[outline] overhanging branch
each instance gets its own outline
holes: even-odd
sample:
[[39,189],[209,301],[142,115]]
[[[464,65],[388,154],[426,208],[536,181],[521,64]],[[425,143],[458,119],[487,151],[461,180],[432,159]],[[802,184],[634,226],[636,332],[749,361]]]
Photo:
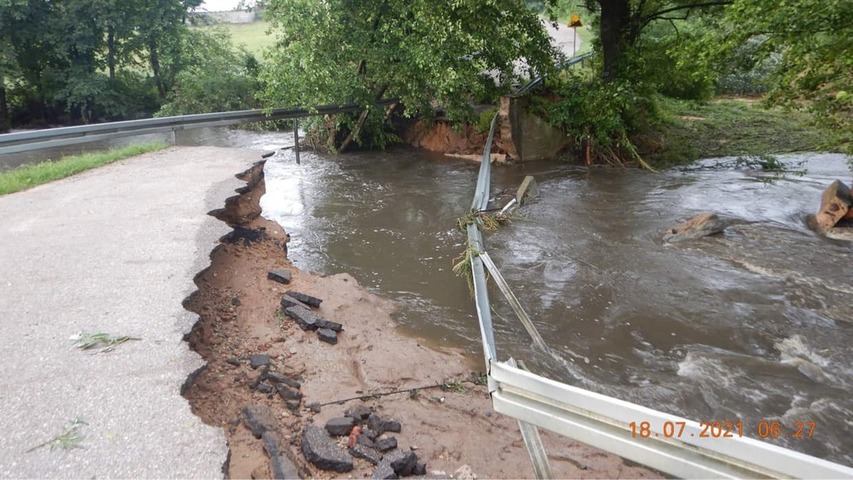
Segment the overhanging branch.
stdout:
[[691,10],[716,6],[725,6],[733,3],[733,0],[720,0],[716,1],[675,6],[651,13],[642,17],[640,22],[645,25],[670,13],[686,10],[688,16]]

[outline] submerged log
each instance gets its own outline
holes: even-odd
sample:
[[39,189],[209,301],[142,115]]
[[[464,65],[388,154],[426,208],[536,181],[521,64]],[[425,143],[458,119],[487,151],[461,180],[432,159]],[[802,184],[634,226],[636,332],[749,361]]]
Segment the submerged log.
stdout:
[[853,203],[851,199],[850,188],[841,181],[836,180],[824,190],[821,200],[820,208],[816,216],[816,225],[819,231],[825,232],[834,227],[841,220],[847,217]]

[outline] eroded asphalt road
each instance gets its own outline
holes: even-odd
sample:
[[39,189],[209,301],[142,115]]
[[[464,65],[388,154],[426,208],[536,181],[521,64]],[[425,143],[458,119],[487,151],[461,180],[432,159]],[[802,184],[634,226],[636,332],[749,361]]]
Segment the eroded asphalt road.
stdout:
[[[143,155],[30,190],[0,197],[0,418],[0,477],[19,478],[50,477],[219,478],[228,451],[221,430],[203,425],[180,394],[181,385],[203,362],[181,339],[198,317],[182,309],[182,300],[195,289],[192,277],[209,264],[208,254],[227,227],[205,213],[221,206],[234,189],[244,185],[233,176],[261,158],[258,151],[186,146]],[[68,338],[80,332],[100,332],[141,338],[121,345],[108,354],[77,349]],[[51,450],[49,445],[27,451],[62,434],[68,422],[82,418],[80,448]]]

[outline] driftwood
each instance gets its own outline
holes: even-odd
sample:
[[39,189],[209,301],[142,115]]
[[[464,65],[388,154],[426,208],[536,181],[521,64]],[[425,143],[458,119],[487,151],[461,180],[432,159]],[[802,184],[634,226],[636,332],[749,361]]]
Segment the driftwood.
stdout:
[[841,219],[853,217],[853,212],[850,188],[841,181],[836,180],[824,190],[821,200],[820,208],[815,219],[818,231],[825,232],[834,227]]
[[717,234],[722,232],[728,226],[728,222],[721,219],[714,213],[706,212],[697,215],[676,226],[665,233],[663,240],[670,243],[694,239]]

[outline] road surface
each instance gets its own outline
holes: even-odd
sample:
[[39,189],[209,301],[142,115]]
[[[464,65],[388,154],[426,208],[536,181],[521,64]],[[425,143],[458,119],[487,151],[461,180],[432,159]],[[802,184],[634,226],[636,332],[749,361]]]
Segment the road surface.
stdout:
[[[228,452],[222,430],[204,425],[180,394],[181,385],[203,362],[181,339],[198,317],[182,309],[182,300],[195,289],[193,276],[209,264],[208,254],[227,227],[205,213],[220,206],[242,183],[233,176],[261,158],[257,151],[185,146],[143,155],[25,191],[0,197],[0,396],[0,478],[219,478]],[[141,338],[121,345],[108,354],[76,349],[69,338],[80,332],[100,332]],[[82,419],[80,448],[51,450],[49,445],[27,451],[61,435],[69,422]]]

